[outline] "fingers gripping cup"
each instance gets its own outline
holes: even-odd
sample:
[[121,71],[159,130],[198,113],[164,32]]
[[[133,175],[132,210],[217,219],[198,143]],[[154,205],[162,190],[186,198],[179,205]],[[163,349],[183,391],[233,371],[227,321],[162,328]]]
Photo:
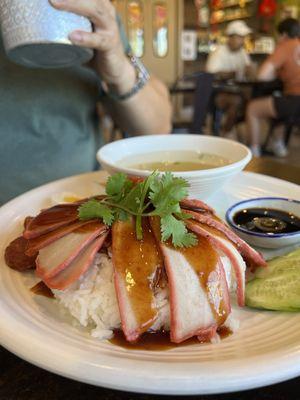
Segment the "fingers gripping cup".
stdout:
[[90,60],[94,52],[90,49],[79,47],[72,44],[68,37],[71,32],[75,30],[80,30],[90,32],[93,30],[90,22],[87,18],[71,13],[54,9],[50,4],[48,0],[0,0],[0,18],[3,40],[8,57],[13,61],[17,63],[28,67],[47,68],[57,68],[68,67],[84,63]]

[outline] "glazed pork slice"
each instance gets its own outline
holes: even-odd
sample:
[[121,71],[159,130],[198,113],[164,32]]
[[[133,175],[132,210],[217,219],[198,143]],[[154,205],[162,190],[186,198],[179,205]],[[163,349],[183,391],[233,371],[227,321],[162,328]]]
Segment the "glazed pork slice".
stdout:
[[168,278],[170,295],[171,341],[179,343],[193,336],[198,336],[199,340],[210,339],[215,335],[217,328],[225,322],[231,310],[228,287],[225,274],[220,256],[210,243],[206,238],[199,238],[198,245],[188,248],[176,248],[169,242],[161,242],[160,233],[160,225],[159,218],[155,217],[150,219],[152,229],[159,243],[163,254],[165,266]]
[[35,262],[38,253],[33,254],[29,256],[25,253],[28,246],[28,241],[22,236],[12,241],[5,249],[4,257],[7,265],[11,268],[18,271],[23,271],[35,268],[36,265]]
[[79,254],[83,249],[91,243],[94,239],[102,234],[106,231],[106,226],[100,222],[91,222],[77,229],[40,250],[36,262],[37,268],[36,273],[42,280],[46,280],[54,276],[68,266]]
[[189,210],[184,211],[192,216],[192,218],[197,221],[210,227],[214,228],[224,234],[230,241],[236,245],[239,251],[249,264],[256,266],[266,266],[266,262],[262,256],[242,239],[238,236],[220,219],[217,216],[209,214],[205,214]]
[[70,285],[79,279],[89,268],[93,263],[95,259],[97,253],[101,248],[107,236],[107,233],[104,233],[103,235],[97,238],[84,248],[74,260],[63,270],[54,276],[48,279],[44,280],[44,282],[49,288],[54,289],[63,290],[67,289]]
[[60,204],[50,208],[41,211],[37,216],[33,218],[25,225],[25,229],[23,234],[24,238],[28,239],[32,239],[66,225],[78,220],[78,211],[79,203],[72,203],[70,204]]
[[157,318],[158,314],[153,291],[157,273],[163,266],[163,261],[150,227],[148,220],[143,217],[143,238],[141,241],[136,239],[135,222],[133,218],[127,221],[118,221],[113,224],[112,231],[112,259],[114,268],[115,284],[119,307],[123,331],[125,336],[128,341],[133,342],[137,340],[141,334],[148,330]]
[[43,235],[37,237],[33,239],[29,239],[27,244],[26,253],[27,256],[31,256],[37,253],[38,251],[54,242],[59,239],[80,228],[90,223],[92,220],[88,220],[84,221],[77,221],[66,226],[61,227],[54,230]]
[[202,201],[197,199],[193,199],[185,198],[180,203],[180,207],[183,209],[192,210],[196,211],[207,212],[213,214],[215,213],[214,209]]
[[226,256],[230,261],[232,267],[233,273],[236,279],[237,285],[237,300],[239,306],[245,306],[245,277],[246,265],[241,255],[236,248],[232,242],[221,232],[211,227],[196,221],[191,220],[187,220],[186,224],[189,229],[198,235],[202,237],[207,238],[210,242],[217,250],[220,256]]

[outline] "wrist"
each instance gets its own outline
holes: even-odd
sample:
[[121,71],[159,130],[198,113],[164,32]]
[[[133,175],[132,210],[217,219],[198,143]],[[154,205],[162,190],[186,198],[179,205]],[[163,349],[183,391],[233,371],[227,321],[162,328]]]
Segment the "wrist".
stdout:
[[109,92],[111,92],[121,96],[126,93],[130,91],[135,84],[136,82],[137,77],[136,75],[136,71],[134,67],[126,56],[124,56],[124,61],[119,68],[120,73],[111,81],[106,83]]
[[142,89],[150,79],[150,76],[147,70],[139,59],[137,59],[133,54],[127,54],[126,64],[124,64],[124,68],[119,69],[122,73],[121,79],[109,83],[105,81],[104,91],[108,97],[116,101],[123,101],[129,99]]

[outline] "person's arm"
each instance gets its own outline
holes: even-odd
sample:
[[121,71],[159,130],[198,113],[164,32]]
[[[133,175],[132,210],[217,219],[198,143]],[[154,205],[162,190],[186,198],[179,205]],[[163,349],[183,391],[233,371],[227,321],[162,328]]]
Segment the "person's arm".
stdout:
[[[118,95],[123,95],[131,91],[137,81],[136,71],[124,51],[117,22],[115,9],[109,0],[50,0],[54,7],[88,17],[94,25],[94,32],[90,33],[79,31],[72,32],[69,39],[76,45],[95,49],[95,70],[104,84],[114,93]],[[167,89],[163,83],[152,76],[144,87],[128,99],[119,101],[107,98],[108,109],[120,128],[130,134],[146,134],[169,133],[171,129],[171,106]]]
[[[143,134],[150,134],[169,133],[171,130],[171,108],[169,100],[169,92],[163,83],[154,76],[152,74],[148,82],[140,91],[130,98],[124,101],[118,101],[111,99],[107,96],[105,97],[104,102],[107,109],[120,128],[130,134],[136,135]],[[117,91],[114,87],[114,93]],[[119,93],[124,92],[120,90]]]
[[262,81],[271,81],[275,79],[276,79],[276,69],[273,63],[267,60],[261,65],[257,73],[257,80]]
[[263,63],[259,69],[257,73],[257,79],[261,81],[271,81],[277,78],[277,71],[283,64],[285,60],[285,50],[283,47],[283,45],[279,45],[275,50],[273,54],[268,57]]

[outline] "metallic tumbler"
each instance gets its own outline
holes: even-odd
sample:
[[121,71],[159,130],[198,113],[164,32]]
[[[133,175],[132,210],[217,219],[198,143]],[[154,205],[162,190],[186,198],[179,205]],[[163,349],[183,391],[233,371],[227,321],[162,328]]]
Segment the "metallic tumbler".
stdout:
[[79,30],[91,32],[92,28],[90,21],[86,18],[67,12],[54,9],[50,4],[48,0],[0,0],[0,20],[4,45],[8,56],[11,60],[17,63],[28,67],[47,68],[57,68],[68,67],[81,64],[90,60],[93,55],[93,50],[73,45],[68,38],[69,34],[75,30]]

